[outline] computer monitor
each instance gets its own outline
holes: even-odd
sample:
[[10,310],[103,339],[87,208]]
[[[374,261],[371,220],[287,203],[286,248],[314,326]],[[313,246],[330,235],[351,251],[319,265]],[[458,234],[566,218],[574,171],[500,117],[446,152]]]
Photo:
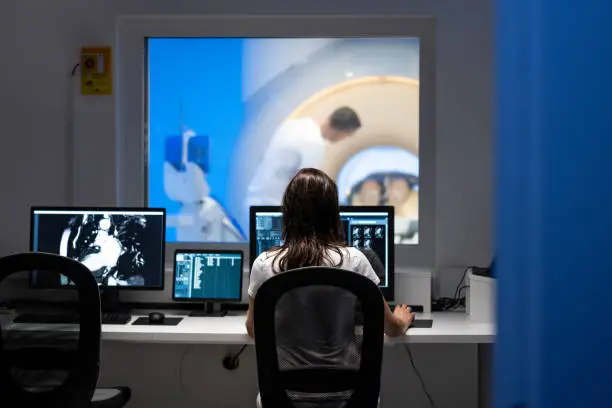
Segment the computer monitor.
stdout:
[[[355,247],[367,253],[368,258],[375,253],[380,260],[383,266],[382,270],[377,272],[380,279],[380,288],[385,298],[389,301],[394,300],[394,209],[390,206],[342,206],[340,210],[340,216],[347,245]],[[252,206],[250,210],[250,262],[251,266],[259,254],[281,244],[282,226],[282,213],[279,206]]]
[[[31,209],[31,251],[57,254],[80,261],[91,270],[101,288],[164,290],[165,220],[165,209],[157,208],[116,208],[36,207]],[[30,271],[30,287],[43,289],[68,288],[74,286],[65,276],[40,273],[40,271]]]
[[179,249],[175,251],[174,258],[173,301],[204,302],[206,310],[191,313],[195,316],[221,316],[225,312],[214,309],[215,303],[229,301],[240,301],[242,297],[243,252],[238,250],[185,250]]

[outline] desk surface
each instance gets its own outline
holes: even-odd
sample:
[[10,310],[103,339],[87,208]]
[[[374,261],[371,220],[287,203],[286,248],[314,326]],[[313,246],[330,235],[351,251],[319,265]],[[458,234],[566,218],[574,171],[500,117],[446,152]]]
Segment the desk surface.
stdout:
[[[131,342],[175,343],[216,344],[249,344],[253,342],[246,333],[244,314],[221,317],[185,317],[177,326],[141,325],[102,325],[103,340]],[[495,339],[495,324],[470,321],[469,316],[463,313],[453,312],[443,312],[426,315],[417,315],[417,319],[433,318],[433,327],[428,329],[410,329],[406,335],[398,338],[386,338],[386,343],[390,344],[406,342],[415,343],[493,343]],[[10,330],[40,330],[41,325],[25,324],[9,324],[4,326]],[[135,315],[130,323],[140,316]],[[173,317],[172,313],[165,316]]]

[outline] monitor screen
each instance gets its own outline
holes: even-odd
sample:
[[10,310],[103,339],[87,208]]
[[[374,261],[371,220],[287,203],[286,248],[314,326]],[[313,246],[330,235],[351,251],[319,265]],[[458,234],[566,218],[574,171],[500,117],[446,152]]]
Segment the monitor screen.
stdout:
[[225,300],[242,300],[243,251],[222,251],[176,250],[174,258],[174,276],[173,299],[178,300],[202,301]]
[[[90,269],[101,286],[115,286],[124,288],[163,289],[164,278],[165,228],[165,210],[152,208],[144,209],[104,209],[82,208],[33,208],[31,215],[31,250],[57,254],[79,261]],[[32,271],[30,282],[32,287],[45,288],[69,287],[73,284],[64,276],[44,273],[40,271]]]
[[148,139],[146,188],[149,206],[164,207],[168,210],[167,242],[246,242],[249,238],[249,207],[255,205],[280,205],[283,192],[292,176],[302,167],[317,167],[337,181],[341,204],[353,206],[395,206],[395,234],[392,240],[397,244],[419,244],[419,190],[420,44],[420,38],[152,38],[147,39],[147,96]]
[[[380,289],[388,289],[389,294],[393,292],[394,274],[393,212],[393,207],[341,207],[340,216],[347,245],[352,246],[362,251],[370,261],[373,257],[377,257],[382,263],[381,271],[374,268],[380,279]],[[251,236],[252,234],[250,257],[251,265],[259,254],[281,244],[282,240],[282,214],[279,207],[251,207],[251,214],[252,219]]]

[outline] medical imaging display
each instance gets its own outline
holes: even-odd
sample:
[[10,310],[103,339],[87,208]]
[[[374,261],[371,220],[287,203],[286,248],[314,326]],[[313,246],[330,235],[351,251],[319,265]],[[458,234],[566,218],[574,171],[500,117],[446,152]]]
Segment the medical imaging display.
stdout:
[[[372,251],[377,255],[385,268],[384,274],[379,274],[381,288],[387,286],[389,270],[387,266],[389,244],[393,245],[392,239],[389,235],[389,221],[387,212],[341,211],[340,215],[343,231],[347,244],[364,252],[369,252],[368,257]],[[254,245],[255,253],[251,254],[252,260],[261,253],[281,244],[282,226],[282,212],[260,212],[255,214],[255,240]]]
[[[300,168],[309,167],[320,168],[337,182],[340,204],[350,206],[394,206],[394,244],[419,245],[420,105],[420,38],[155,38],[147,39],[147,96],[148,140],[146,189],[150,206],[167,208],[168,214],[166,237],[169,242],[248,242],[250,206],[279,206],[288,182]],[[376,234],[354,241],[362,246],[376,247]]]
[[[164,256],[165,247],[164,236],[164,214],[163,210],[127,211],[50,210],[34,210],[32,216],[32,231],[31,242],[32,250],[58,254],[79,261],[90,270],[100,286],[113,286],[158,288],[163,286]],[[52,276],[34,271],[32,275],[32,282],[35,287],[63,287],[73,285],[65,276]]]
[[243,257],[241,253],[234,253],[225,251],[217,252],[181,252],[177,251],[175,255],[174,272],[174,290],[173,299],[178,300],[240,300],[242,288]]
[[282,215],[275,213],[266,213],[264,214],[258,214],[255,219],[256,227],[256,233],[255,242],[257,255],[269,250],[274,247],[279,246],[282,242]]

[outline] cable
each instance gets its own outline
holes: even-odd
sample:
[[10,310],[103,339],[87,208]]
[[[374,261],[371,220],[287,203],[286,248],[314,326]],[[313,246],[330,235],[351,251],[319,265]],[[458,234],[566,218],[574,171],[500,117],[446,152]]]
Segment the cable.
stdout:
[[463,272],[462,277],[458,283],[455,291],[455,295],[454,298],[457,299],[459,295],[459,293],[461,286],[465,279],[469,270],[473,268],[474,267],[470,266],[466,268],[465,268]]
[[232,371],[237,369],[239,365],[239,357],[246,348],[247,346],[246,344],[241,347],[241,348],[236,354],[232,356],[233,355],[226,356],[222,361],[223,367],[228,370]]
[[235,356],[233,356],[234,361],[235,360],[239,358],[239,357],[246,348],[247,346],[247,344],[244,344]]
[[466,305],[466,296],[461,297],[461,292],[465,289],[469,288],[471,286],[467,285],[466,285],[459,287],[459,291],[456,299],[454,299],[454,304],[450,306],[448,310],[452,311],[457,309],[460,307],[465,307]]
[[413,369],[421,385],[421,387],[425,395],[428,400],[431,407],[432,408],[436,408],[436,406],[433,400],[433,399],[428,391],[425,383],[420,373],[417,368],[413,358],[411,350],[408,343],[404,343],[405,348],[409,356],[410,361]]
[[73,68],[71,71],[71,76],[75,76],[76,72],[76,70],[80,67],[80,63],[77,63]]
[[469,287],[469,285],[463,285],[467,277],[467,273],[471,270],[477,269],[477,267],[471,266],[467,266],[463,271],[461,278],[458,283],[453,296],[451,297],[440,297],[432,301],[432,311],[446,311],[453,310],[460,306],[465,305],[465,296],[463,297],[460,295],[462,290]]
[[463,298],[459,296],[461,296],[461,291],[470,287],[470,285],[464,285],[459,288],[459,291],[457,296],[457,300],[460,300],[465,298],[465,295]]
[[437,311],[451,311],[457,309],[458,307],[465,306],[466,301],[465,296],[461,296],[463,290],[469,287],[469,285],[461,285],[465,282],[468,271],[472,270],[476,267],[469,266],[464,269],[462,276],[458,283],[453,297],[444,297],[436,299],[431,306]]

